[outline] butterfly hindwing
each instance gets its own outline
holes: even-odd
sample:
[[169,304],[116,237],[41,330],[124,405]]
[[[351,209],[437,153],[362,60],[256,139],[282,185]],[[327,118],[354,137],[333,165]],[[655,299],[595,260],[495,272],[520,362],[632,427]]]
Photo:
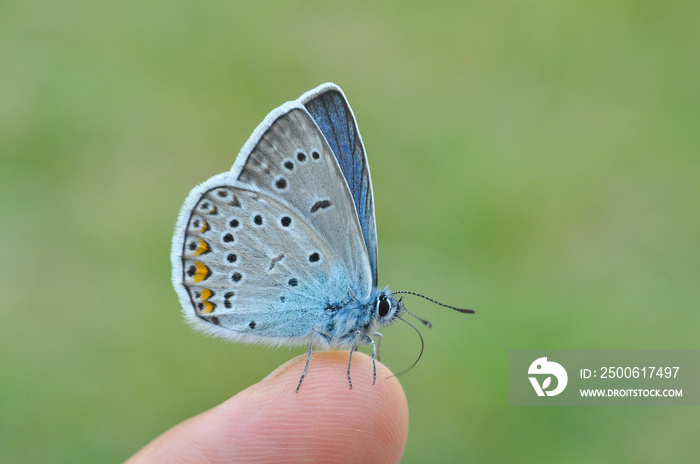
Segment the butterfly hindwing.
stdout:
[[337,160],[352,195],[368,253],[373,277],[373,286],[377,285],[378,276],[377,271],[377,241],[373,199],[373,193],[368,163],[363,143],[352,111],[341,89],[332,84],[325,84],[301,97],[302,102],[313,118],[328,142]]
[[225,175],[211,180],[192,210],[186,229],[182,251],[182,272],[181,281],[186,290],[189,301],[188,319],[205,330],[231,338],[251,341],[272,343],[296,338],[303,341],[323,317],[327,298],[343,298],[341,282],[348,277],[334,252],[306,220],[298,215],[286,205],[265,194],[227,185]]

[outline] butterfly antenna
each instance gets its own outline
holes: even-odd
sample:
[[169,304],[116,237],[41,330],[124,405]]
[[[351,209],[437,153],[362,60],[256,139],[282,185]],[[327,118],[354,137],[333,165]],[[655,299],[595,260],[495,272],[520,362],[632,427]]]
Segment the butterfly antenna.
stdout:
[[402,307],[402,311],[405,312],[419,321],[423,324],[428,328],[432,328],[432,324],[429,321],[422,318],[414,314],[408,310],[404,307]]
[[[418,334],[420,338],[421,344],[421,349],[417,359],[415,361],[410,367],[399,372],[393,375],[394,377],[400,375],[404,374],[411,370],[411,369],[417,365],[423,354],[424,350],[424,340],[419,330],[412,324],[399,316],[397,318],[407,324],[415,330]],[[428,321],[423,321],[426,322]]]
[[[457,311],[461,313],[466,313],[473,314],[476,312],[472,309],[468,309],[460,308],[448,305],[437,301],[431,298],[421,294],[415,292],[407,291],[396,291],[392,294],[407,294],[420,297],[425,299],[435,304]],[[404,311],[412,315],[412,314],[404,309]],[[416,316],[413,316],[420,320],[422,320]]]

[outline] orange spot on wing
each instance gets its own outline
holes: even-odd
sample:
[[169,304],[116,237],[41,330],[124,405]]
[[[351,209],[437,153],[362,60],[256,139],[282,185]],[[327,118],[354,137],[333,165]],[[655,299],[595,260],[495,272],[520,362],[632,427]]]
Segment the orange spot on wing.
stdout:
[[198,256],[210,251],[209,246],[204,240],[200,239],[198,241],[198,245],[195,251],[195,255]]
[[207,266],[200,262],[195,262],[194,264],[195,268],[195,272],[192,279],[196,282],[201,282],[210,276],[211,272]]
[[203,312],[207,314],[211,313],[213,310],[215,306],[215,305],[207,300],[213,296],[213,292],[209,289],[205,288],[201,291],[201,300],[204,307]]

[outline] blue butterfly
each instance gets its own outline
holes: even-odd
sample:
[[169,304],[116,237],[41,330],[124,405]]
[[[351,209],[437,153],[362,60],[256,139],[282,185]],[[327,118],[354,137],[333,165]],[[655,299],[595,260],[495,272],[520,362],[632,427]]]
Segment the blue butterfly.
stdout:
[[308,359],[296,391],[306,375],[313,347],[350,349],[348,380],[351,388],[350,369],[352,354],[360,344],[372,344],[372,359],[376,359],[381,336],[377,330],[395,321],[406,309],[396,293],[378,286],[376,229],[371,178],[365,151],[352,111],[341,89],[328,82],[272,111],[256,129],[241,150],[231,170],[213,177],[193,189],[185,200],[178,218],[172,244],[172,280],[188,322],[204,332],[236,341],[274,345],[309,344]]

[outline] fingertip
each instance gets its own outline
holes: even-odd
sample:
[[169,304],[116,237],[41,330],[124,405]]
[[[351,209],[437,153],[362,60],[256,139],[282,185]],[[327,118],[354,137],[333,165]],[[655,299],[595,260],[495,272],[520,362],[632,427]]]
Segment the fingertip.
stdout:
[[290,425],[289,429],[283,432],[288,439],[295,442],[305,441],[314,442],[314,447],[307,447],[300,455],[288,456],[290,460],[305,459],[311,462],[327,462],[332,456],[333,462],[364,462],[391,463],[399,461],[405,447],[408,433],[408,407],[405,394],[399,382],[389,369],[381,363],[376,363],[377,370],[376,383],[373,384],[373,369],[371,357],[361,352],[354,352],[351,367],[352,390],[349,386],[347,375],[349,351],[320,351],[314,353],[305,378],[297,393],[296,390],[308,356],[302,355],[281,366],[260,383],[248,389],[260,394],[277,399],[275,406],[280,414]]
[[337,463],[352,462],[397,463],[400,459],[406,443],[408,431],[408,408],[406,398],[400,383],[384,365],[377,363],[377,383],[372,385],[372,359],[360,351],[353,354],[351,373],[353,388],[349,388],[347,377],[348,351],[321,351],[314,354],[301,388],[296,391],[307,357],[302,355],[281,366],[260,382],[243,391],[216,407],[176,427],[162,436],[149,446],[162,442],[167,436],[174,447],[187,447],[190,452],[184,454],[192,456],[192,448],[196,447],[198,455],[214,461],[239,462],[333,462]]

